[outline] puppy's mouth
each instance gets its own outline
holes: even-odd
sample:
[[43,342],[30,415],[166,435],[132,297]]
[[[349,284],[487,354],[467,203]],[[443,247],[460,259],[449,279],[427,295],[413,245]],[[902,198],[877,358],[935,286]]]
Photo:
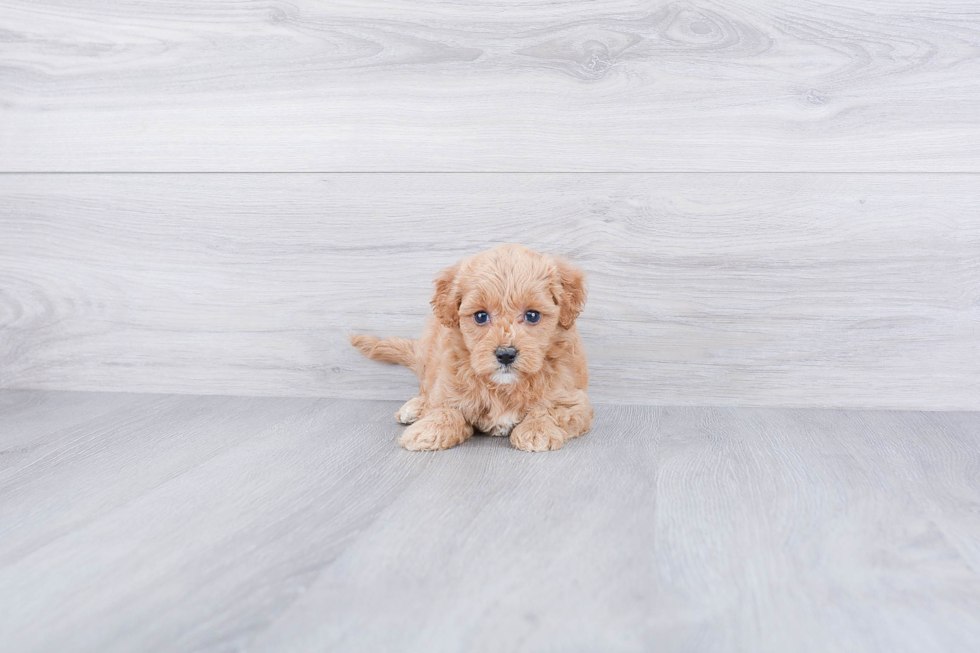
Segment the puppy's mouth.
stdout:
[[493,374],[491,378],[496,384],[507,385],[514,383],[518,380],[518,376],[517,372],[513,367],[513,365],[499,365],[497,370]]

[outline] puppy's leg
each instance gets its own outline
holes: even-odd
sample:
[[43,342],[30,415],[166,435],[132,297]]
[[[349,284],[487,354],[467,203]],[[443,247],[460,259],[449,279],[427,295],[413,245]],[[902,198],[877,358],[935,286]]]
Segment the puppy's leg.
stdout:
[[567,433],[559,427],[554,408],[540,406],[531,410],[524,420],[515,426],[510,435],[511,444],[518,449],[526,451],[536,452],[560,449],[568,438]]
[[424,408],[424,402],[423,398],[419,396],[411,399],[402,406],[396,414],[396,418],[399,423],[407,425],[414,423],[419,419]]
[[404,448],[410,450],[438,450],[447,449],[463,442],[473,434],[473,426],[467,423],[461,412],[457,410],[445,408],[427,409],[424,416],[406,429],[399,441]]
[[576,392],[564,402],[554,407],[554,414],[558,425],[567,435],[567,439],[578,437],[588,432],[591,428],[594,415],[594,411],[584,392]]
[[560,449],[569,439],[581,436],[590,430],[594,412],[584,392],[577,392],[555,404],[546,406],[539,406],[532,410],[522,422],[515,427],[511,434],[511,443],[516,448],[527,451],[544,451]]

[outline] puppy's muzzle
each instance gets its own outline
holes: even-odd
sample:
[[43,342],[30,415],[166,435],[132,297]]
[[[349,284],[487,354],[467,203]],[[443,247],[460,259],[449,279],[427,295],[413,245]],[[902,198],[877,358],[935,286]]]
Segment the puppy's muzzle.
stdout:
[[518,355],[518,350],[513,347],[498,347],[495,352],[496,360],[503,365],[510,365],[515,361]]

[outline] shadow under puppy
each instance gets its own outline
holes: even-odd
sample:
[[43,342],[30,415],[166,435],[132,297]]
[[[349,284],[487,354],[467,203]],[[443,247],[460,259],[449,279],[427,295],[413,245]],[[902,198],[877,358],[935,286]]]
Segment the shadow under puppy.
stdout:
[[586,395],[588,372],[584,348],[574,322],[584,306],[586,295],[583,273],[568,262],[510,243],[476,254],[440,272],[435,280],[435,293],[431,303],[434,316],[429,319],[419,340],[353,335],[349,340],[370,359],[406,365],[420,378],[419,395],[405,403],[395,416],[402,424],[410,424],[399,441],[408,450],[437,450],[450,448],[468,439],[477,430],[491,435],[508,436],[514,447],[527,451],[559,450],[567,440],[587,433],[592,425],[593,410]]

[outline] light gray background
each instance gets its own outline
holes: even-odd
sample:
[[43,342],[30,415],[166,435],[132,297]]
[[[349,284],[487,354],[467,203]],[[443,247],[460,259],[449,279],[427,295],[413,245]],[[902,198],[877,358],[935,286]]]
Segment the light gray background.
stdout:
[[[0,0],[0,652],[371,651],[773,651],[977,652],[980,648],[980,411],[980,351],[980,7],[971,1],[719,2],[517,0],[183,1]],[[349,332],[412,336],[422,327],[434,273],[466,254],[509,240],[568,256],[588,271],[592,297],[579,322],[591,362],[596,428],[555,454],[524,455],[499,438],[475,438],[448,452],[417,454],[398,449],[394,410],[416,390],[409,371],[364,360],[345,341]]]
[[[515,241],[573,258],[589,273],[592,295],[581,324],[594,372],[593,398],[612,402],[947,409],[980,409],[980,32],[975,3],[871,2],[858,3],[423,2],[139,3],[0,2],[3,100],[0,104],[0,169],[17,173],[0,176],[0,387],[400,399],[413,392],[410,373],[363,362],[344,342],[349,331],[416,336],[427,313],[431,279],[441,266],[497,243]],[[202,174],[260,170],[256,175]]]

